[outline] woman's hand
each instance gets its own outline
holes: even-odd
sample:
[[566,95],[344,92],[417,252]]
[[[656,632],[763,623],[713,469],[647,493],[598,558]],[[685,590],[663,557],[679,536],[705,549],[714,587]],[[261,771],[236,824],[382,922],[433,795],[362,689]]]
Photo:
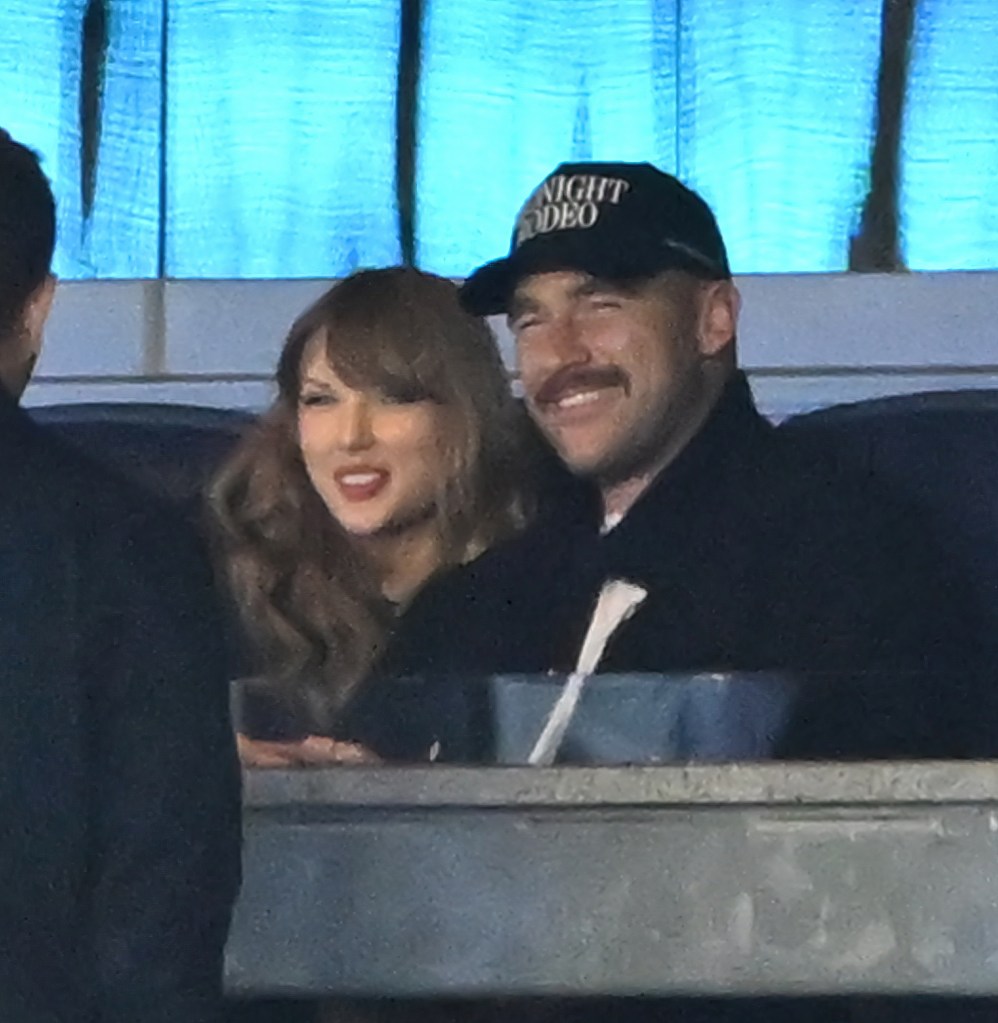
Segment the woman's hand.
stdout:
[[287,769],[341,765],[377,764],[382,762],[378,756],[358,743],[336,740],[321,736],[311,735],[301,740],[287,741],[270,741],[254,739],[237,732],[238,753],[242,766],[256,768],[282,768]]

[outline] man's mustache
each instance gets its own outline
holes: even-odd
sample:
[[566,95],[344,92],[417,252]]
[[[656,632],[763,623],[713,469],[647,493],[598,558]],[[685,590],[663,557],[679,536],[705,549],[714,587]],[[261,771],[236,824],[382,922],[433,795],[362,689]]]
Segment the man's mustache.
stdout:
[[533,395],[533,401],[538,404],[553,404],[569,393],[619,386],[624,389],[625,393],[630,393],[630,384],[628,376],[617,366],[568,366],[552,374]]

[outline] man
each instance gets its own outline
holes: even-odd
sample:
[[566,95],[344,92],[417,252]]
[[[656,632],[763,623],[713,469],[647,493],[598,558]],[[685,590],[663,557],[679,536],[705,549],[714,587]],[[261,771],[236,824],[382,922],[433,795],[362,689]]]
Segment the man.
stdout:
[[[983,751],[991,740],[968,711],[964,659],[972,646],[975,622],[959,581],[948,577],[914,515],[774,429],[755,409],[747,382],[737,368],[736,339],[740,301],[715,217],[699,195],[648,164],[562,164],[534,192],[517,218],[510,254],[473,272],[462,290],[467,306],[478,314],[506,313],[515,338],[520,377],[529,413],[566,467],[592,486],[592,502],[582,500],[427,590],[406,616],[385,674],[457,675],[572,669],[600,589],[613,578],[635,583],[646,593],[633,615],[611,636],[598,670],[616,672],[785,670],[810,679],[779,752],[786,756],[972,755]],[[383,687],[374,687],[356,713],[357,730],[384,752],[420,758],[433,743],[448,757],[445,733],[395,722]]]
[[198,545],[176,518],[46,435],[16,404],[37,357],[54,290],[50,269],[55,233],[55,201],[35,155],[0,130],[0,725],[0,1019],[25,1023],[206,1023],[217,1018],[221,1001],[222,952],[239,878],[239,782],[212,579]]

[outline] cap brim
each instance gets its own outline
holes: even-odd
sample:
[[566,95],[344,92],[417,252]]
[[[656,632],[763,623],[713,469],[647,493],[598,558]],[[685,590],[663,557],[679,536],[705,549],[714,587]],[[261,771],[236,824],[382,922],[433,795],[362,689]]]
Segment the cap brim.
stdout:
[[460,298],[466,309],[475,315],[486,316],[507,312],[513,291],[521,279],[533,274],[561,270],[577,270],[611,280],[623,281],[649,276],[669,268],[689,269],[698,265],[682,252],[657,245],[653,246],[630,245],[626,249],[579,231],[541,235],[525,243],[509,257],[490,262],[475,270],[466,280],[460,290]]
[[464,307],[474,315],[483,316],[495,315],[506,311],[509,296],[518,277],[511,258],[503,258],[486,264],[476,270],[468,277],[460,288],[460,300]]
[[594,253],[592,244],[579,244],[576,231],[567,236],[550,235],[542,239],[542,244],[525,243],[511,256],[488,263],[472,273],[461,288],[460,296],[465,308],[476,315],[487,316],[506,312],[515,287],[523,278],[534,274],[569,269],[600,275],[608,272],[605,259]]

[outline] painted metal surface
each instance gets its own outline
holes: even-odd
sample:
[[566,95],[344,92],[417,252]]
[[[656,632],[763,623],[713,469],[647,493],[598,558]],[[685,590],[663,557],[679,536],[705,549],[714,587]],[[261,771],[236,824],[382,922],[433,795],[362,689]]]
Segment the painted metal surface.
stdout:
[[998,764],[735,765],[680,768],[363,768],[294,772],[250,772],[246,786],[246,879],[228,951],[228,986],[241,993],[425,996],[870,993],[998,994]]

